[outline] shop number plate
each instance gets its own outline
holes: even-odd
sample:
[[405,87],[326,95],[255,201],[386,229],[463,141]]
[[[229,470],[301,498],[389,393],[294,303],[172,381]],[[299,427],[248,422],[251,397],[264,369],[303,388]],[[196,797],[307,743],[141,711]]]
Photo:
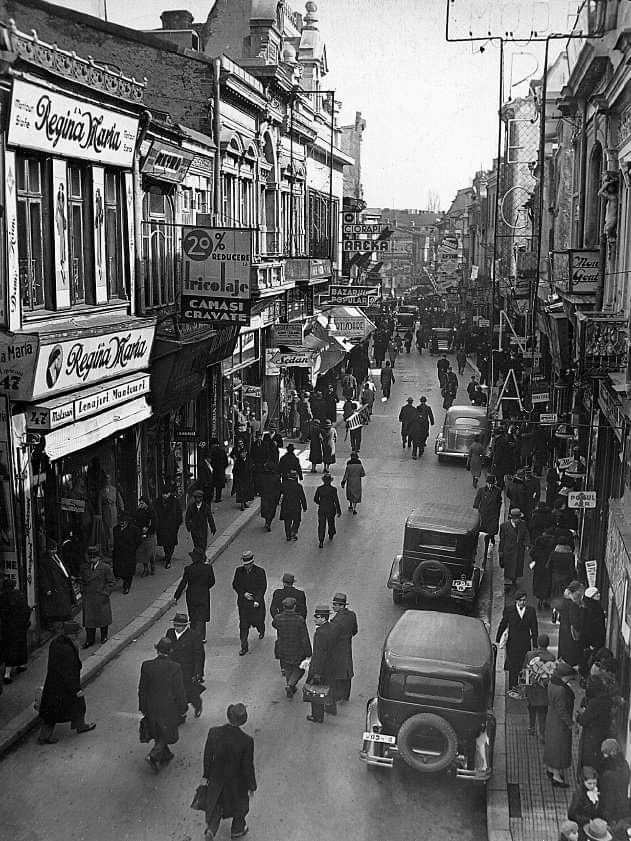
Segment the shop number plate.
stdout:
[[379,742],[389,744],[393,744],[396,742],[396,738],[394,736],[386,735],[378,733],[370,732],[365,732],[363,736],[364,740],[375,742]]

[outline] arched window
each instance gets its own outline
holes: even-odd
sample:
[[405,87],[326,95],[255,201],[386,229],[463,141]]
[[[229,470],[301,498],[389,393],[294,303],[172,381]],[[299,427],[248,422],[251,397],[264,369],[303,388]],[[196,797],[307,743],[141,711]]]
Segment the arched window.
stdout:
[[601,185],[602,175],[602,148],[600,143],[596,143],[593,148],[589,160],[589,166],[587,179],[586,192],[585,226],[584,231],[584,248],[597,247],[599,242],[601,223],[600,204],[600,198],[598,194]]
[[155,184],[150,186],[143,199],[142,248],[144,271],[144,304],[147,309],[173,304],[175,300],[175,235],[173,202],[168,192],[159,185]]

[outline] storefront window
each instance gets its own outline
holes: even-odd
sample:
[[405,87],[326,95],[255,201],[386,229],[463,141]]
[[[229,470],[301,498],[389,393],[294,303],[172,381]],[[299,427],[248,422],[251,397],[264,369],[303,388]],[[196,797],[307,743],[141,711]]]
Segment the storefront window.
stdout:
[[310,189],[308,202],[309,206],[309,256],[313,258],[335,259],[335,248],[337,236],[337,225],[339,202],[335,199],[331,202],[328,195]]
[[145,305],[147,309],[173,304],[175,299],[175,265],[176,231],[174,224],[173,205],[171,199],[159,185],[152,185],[143,199],[142,246],[145,288]]

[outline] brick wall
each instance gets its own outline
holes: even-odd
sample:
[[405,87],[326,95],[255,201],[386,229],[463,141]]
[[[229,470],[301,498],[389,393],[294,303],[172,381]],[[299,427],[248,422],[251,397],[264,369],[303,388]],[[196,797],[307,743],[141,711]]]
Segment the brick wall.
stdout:
[[181,122],[194,129],[210,134],[211,127],[208,117],[208,101],[212,96],[212,65],[209,58],[200,54],[196,56],[175,47],[170,48],[156,38],[76,12],[36,0],[0,0],[0,18],[4,23],[13,17],[19,30],[29,33],[33,28],[41,40],[67,50],[74,50],[82,59],[90,56],[95,60],[113,65],[125,74],[141,80],[146,77],[145,103],[148,108],[168,112],[175,122]]

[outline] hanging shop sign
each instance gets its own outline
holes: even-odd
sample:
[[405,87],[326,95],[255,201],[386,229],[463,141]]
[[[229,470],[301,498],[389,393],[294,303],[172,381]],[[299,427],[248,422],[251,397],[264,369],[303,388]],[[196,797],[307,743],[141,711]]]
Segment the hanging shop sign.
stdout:
[[27,395],[32,394],[35,371],[39,348],[39,338],[37,334],[3,334],[0,338],[0,393],[6,395],[15,401],[28,399]]
[[301,322],[284,324],[280,323],[274,325],[272,331],[272,343],[277,346],[301,347],[303,344],[303,327]]
[[538,403],[546,403],[549,399],[549,395],[547,391],[543,391],[539,392],[533,392],[531,396],[531,400],[533,404]]
[[[557,423],[558,419],[558,415],[555,413],[542,413],[539,418],[541,425],[549,425]],[[546,398],[547,401],[547,395]]]
[[585,574],[587,579],[588,587],[595,587],[596,585],[598,562],[595,560],[589,560],[584,562]]
[[40,151],[57,156],[87,160],[131,169],[139,119],[109,110],[78,98],[61,94],[14,78],[13,82],[7,144]]
[[576,491],[568,493],[568,507],[576,509],[592,509],[596,508],[596,491]]
[[270,349],[266,349],[266,375],[271,376],[279,374],[281,368],[290,367],[297,367],[312,368],[317,355],[312,352],[292,352],[284,353]]
[[381,296],[380,288],[377,286],[354,286],[334,285],[332,284],[329,289],[329,299],[330,303],[335,304],[361,306],[372,306],[378,303]]
[[242,395],[243,399],[248,398],[261,398],[262,392],[260,386],[252,385],[242,385]]
[[250,277],[252,257],[251,245],[252,235],[250,229],[184,227],[182,231],[183,270],[182,317],[185,321],[246,325],[250,324]]
[[572,293],[593,293],[598,289],[600,272],[600,253],[598,249],[571,249],[569,252],[569,291]]
[[170,144],[154,139],[142,163],[141,172],[146,175],[165,181],[173,183],[182,183],[188,172],[195,157],[192,153]]

